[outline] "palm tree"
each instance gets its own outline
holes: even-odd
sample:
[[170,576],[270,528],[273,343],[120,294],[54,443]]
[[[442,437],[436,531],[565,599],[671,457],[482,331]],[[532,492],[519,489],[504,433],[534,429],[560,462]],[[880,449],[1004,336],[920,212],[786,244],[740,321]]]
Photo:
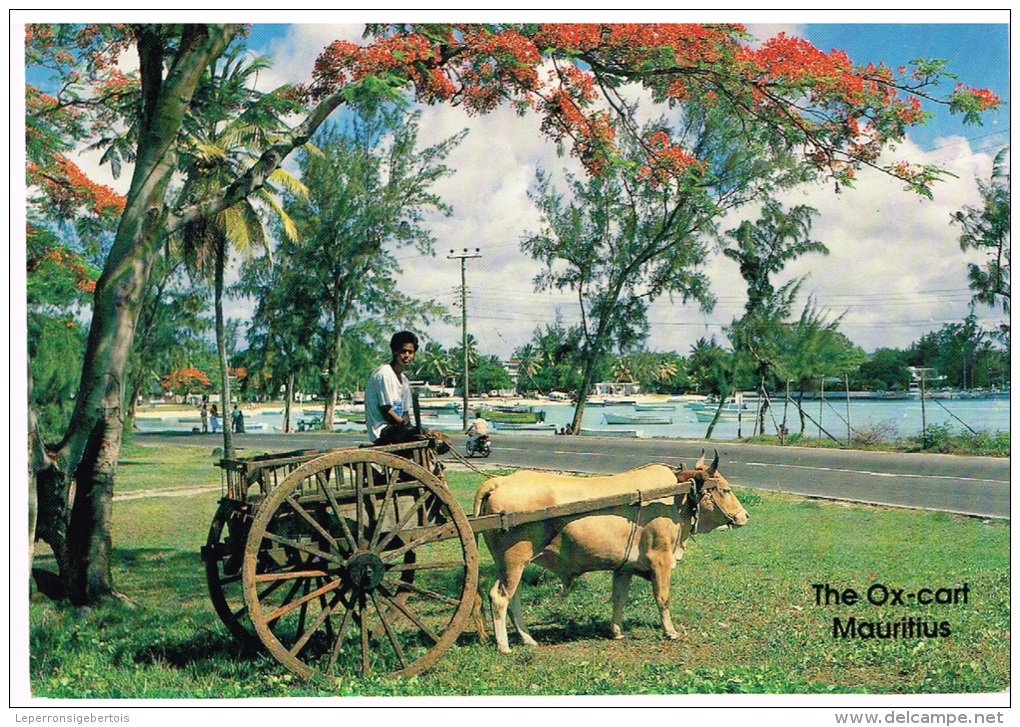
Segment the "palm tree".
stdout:
[[456,369],[452,365],[448,354],[438,342],[429,342],[417,353],[416,362],[415,376],[424,379],[429,382],[436,381],[441,387],[445,387],[451,372]]
[[[253,89],[255,75],[270,65],[264,57],[248,61],[242,55],[242,48],[236,47],[223,58],[223,65],[210,68],[197,93],[201,115],[189,118],[183,125],[183,139],[179,159],[186,179],[181,195],[183,199],[195,198],[236,178],[273,140],[273,134],[286,128],[281,116],[293,108],[275,94],[262,94]],[[221,379],[220,393],[224,417],[224,458],[234,457],[233,433],[227,419],[231,400],[225,337],[223,302],[226,268],[231,249],[250,257],[257,246],[272,254],[262,216],[267,212],[279,220],[285,235],[296,240],[296,228],[279,203],[277,195],[281,186],[294,194],[303,194],[304,186],[285,170],[278,169],[270,175],[268,183],[237,204],[213,216],[202,216],[182,229],[184,253],[189,269],[204,277],[212,277],[214,290],[215,328]]]
[[543,367],[543,361],[541,355],[532,343],[527,343],[514,352],[513,358],[517,360],[518,370],[518,388],[520,391],[520,376],[523,375],[528,377],[536,389],[541,391],[541,387],[538,383],[535,377]]

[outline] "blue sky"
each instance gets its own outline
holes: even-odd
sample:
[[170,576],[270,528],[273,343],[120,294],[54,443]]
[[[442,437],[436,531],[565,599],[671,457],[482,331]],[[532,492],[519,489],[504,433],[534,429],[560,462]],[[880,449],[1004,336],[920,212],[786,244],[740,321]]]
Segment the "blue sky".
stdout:
[[[675,11],[652,14],[645,10],[625,21],[743,21],[760,39],[784,32],[804,37],[823,50],[842,49],[856,62],[883,62],[893,68],[920,57],[949,59],[949,68],[967,85],[990,88],[1008,103],[1004,109],[987,117],[984,126],[964,126],[941,107],[933,123],[910,131],[908,139],[893,152],[894,158],[942,164],[955,176],[937,187],[934,201],[921,200],[880,175],[861,173],[856,189],[836,195],[830,187],[804,188],[788,195],[787,203],[810,204],[820,211],[812,232],[830,247],[830,256],[800,259],[787,268],[784,279],[808,276],[802,291],[834,316],[842,314],[841,330],[868,352],[884,346],[903,348],[946,323],[961,321],[968,313],[966,264],[976,259],[959,251],[958,229],[948,225],[952,212],[979,202],[976,179],[987,179],[995,152],[1007,144],[1010,126],[1008,14],[968,13],[960,24],[961,15],[924,11],[931,24],[903,24],[904,13],[762,12],[718,13]],[[535,117],[521,119],[505,108],[480,118],[448,106],[424,109],[421,144],[431,144],[469,127],[470,134],[447,162],[458,171],[436,189],[454,207],[454,216],[431,221],[437,244],[434,258],[400,252],[405,293],[442,302],[455,311],[459,298],[459,266],[445,257],[450,249],[481,247],[483,257],[468,264],[468,323],[482,350],[507,357],[539,327],[554,323],[559,315],[569,324],[580,315],[572,296],[534,292],[531,280],[540,268],[518,249],[523,232],[536,231],[539,221],[527,196],[537,166],[553,167],[564,164],[541,134]],[[360,37],[363,20],[401,20],[396,11],[378,11],[369,19],[364,11],[244,14],[254,21],[249,45],[273,59],[273,68],[264,74],[263,87],[307,81],[316,56],[332,39]],[[704,264],[719,302],[710,314],[663,300],[652,305],[650,349],[686,352],[700,336],[726,341],[724,329],[743,309],[744,287],[734,263],[715,253]],[[620,20],[614,17],[522,11],[499,20]],[[458,322],[434,325],[425,335],[449,347],[461,337]],[[985,328],[993,328],[1002,317],[985,307],[977,310]],[[250,304],[236,300],[229,314],[243,320],[250,314]],[[463,13],[441,18],[430,10],[425,20],[463,20]],[[723,231],[737,226],[741,218],[732,216],[721,224]],[[123,12],[107,11],[105,21],[128,19]],[[311,21],[298,24],[270,24],[282,18]],[[187,12],[188,19],[200,20],[201,13]]]

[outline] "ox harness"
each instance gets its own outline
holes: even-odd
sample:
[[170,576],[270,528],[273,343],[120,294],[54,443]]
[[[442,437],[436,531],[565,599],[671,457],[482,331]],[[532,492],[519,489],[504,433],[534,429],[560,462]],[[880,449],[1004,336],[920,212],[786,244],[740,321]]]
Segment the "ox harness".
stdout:
[[[698,507],[704,493],[698,488],[696,479],[686,480],[692,485],[688,493],[674,495],[674,506],[678,512],[678,528],[673,553],[678,548],[681,540],[683,522],[686,517],[690,517],[692,538],[697,523]],[[644,504],[653,500],[645,501],[643,497],[637,506],[637,513],[632,521],[622,561],[615,571],[623,569],[631,559],[638,532],[642,526],[641,519]],[[691,508],[689,513],[683,512],[685,504]]]

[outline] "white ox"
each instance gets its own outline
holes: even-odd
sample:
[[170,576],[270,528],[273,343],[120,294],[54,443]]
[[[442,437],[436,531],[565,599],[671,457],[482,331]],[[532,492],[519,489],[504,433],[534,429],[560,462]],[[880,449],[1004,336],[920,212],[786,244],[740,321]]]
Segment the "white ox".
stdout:
[[[584,572],[613,570],[612,605],[612,637],[621,640],[623,611],[633,574],[650,580],[666,638],[678,639],[668,608],[671,571],[684,552],[692,531],[706,533],[720,526],[743,526],[749,517],[718,470],[718,452],[711,466],[704,466],[704,452],[693,470],[675,469],[663,464],[653,464],[608,477],[580,477],[525,470],[488,479],[475,494],[474,515],[533,511],[572,502],[656,488],[693,480],[692,493],[637,505],[616,506],[608,513],[574,515],[513,526],[506,530],[487,530],[483,534],[496,566],[497,580],[490,592],[494,630],[499,651],[509,653],[506,619],[508,607],[514,624],[525,644],[536,645],[522,620],[519,587],[525,566],[532,561],[557,574],[567,587]],[[476,614],[481,639],[485,638],[480,612]]]

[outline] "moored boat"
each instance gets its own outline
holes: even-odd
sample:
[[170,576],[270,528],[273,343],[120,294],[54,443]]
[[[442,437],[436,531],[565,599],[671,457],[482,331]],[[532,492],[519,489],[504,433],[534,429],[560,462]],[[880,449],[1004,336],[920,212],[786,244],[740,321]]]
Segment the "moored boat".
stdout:
[[642,415],[625,415],[606,413],[603,416],[606,424],[615,425],[641,424],[650,425],[665,425],[672,424],[672,417],[665,415],[656,415],[652,414]]
[[555,431],[557,428],[555,424],[547,423],[520,423],[496,421],[492,423],[496,430],[505,431]]
[[630,429],[603,429],[581,428],[578,433],[582,436],[624,437],[637,438],[644,436],[642,430]]

